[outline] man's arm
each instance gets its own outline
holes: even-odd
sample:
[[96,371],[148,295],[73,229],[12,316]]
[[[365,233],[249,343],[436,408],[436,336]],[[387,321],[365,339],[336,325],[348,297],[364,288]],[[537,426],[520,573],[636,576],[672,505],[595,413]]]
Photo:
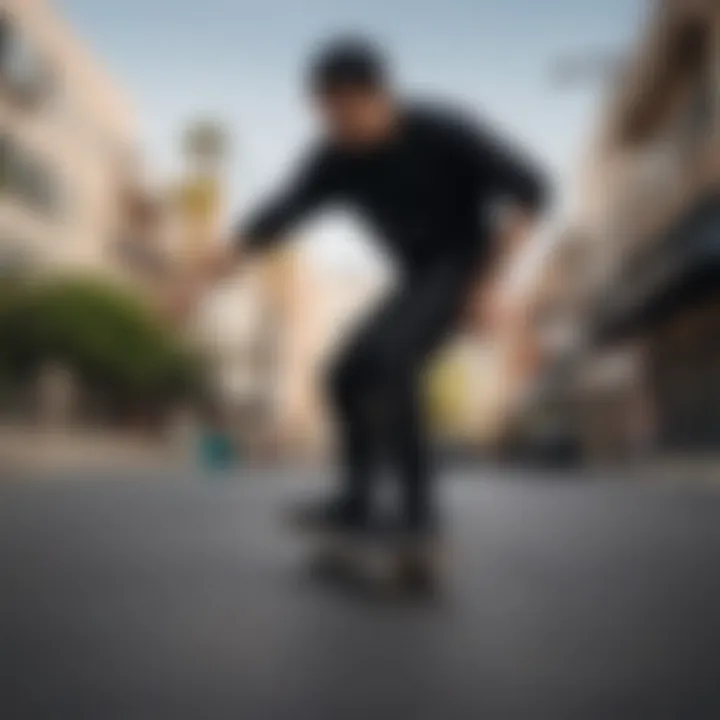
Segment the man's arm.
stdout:
[[325,202],[333,192],[335,186],[332,169],[333,163],[330,153],[321,148],[302,164],[300,169],[285,187],[236,229],[234,243],[235,248],[241,248],[245,253],[263,251],[275,245],[283,239],[289,229]]
[[504,133],[487,123],[461,112],[450,113],[437,124],[444,136],[444,140],[460,172],[483,199],[508,200],[524,209],[526,214],[540,214],[549,204],[549,183],[530,155],[505,137]]
[[527,216],[538,216],[546,210],[549,204],[549,184],[544,175],[527,155],[521,151],[512,147],[504,140],[486,130],[480,130],[477,135],[475,152],[469,157],[476,164],[475,171],[478,181],[486,192],[500,200],[508,200]]
[[470,181],[483,197],[497,201],[501,207],[494,223],[487,253],[482,256],[486,259],[472,297],[470,311],[475,324],[479,315],[482,320],[481,325],[495,325],[502,320],[502,310],[499,306],[500,285],[516,255],[530,238],[541,216],[548,208],[550,201],[549,182],[526,154],[510,145],[500,134],[478,124],[460,123],[455,129],[455,141],[463,167]]
[[332,162],[323,150],[304,162],[300,170],[281,192],[250,216],[250,219],[237,227],[227,243],[202,258],[183,281],[171,301],[173,314],[184,314],[192,307],[199,296],[213,285],[238,271],[250,257],[258,254],[281,242],[289,229],[322,204],[332,194],[333,186],[330,170]]

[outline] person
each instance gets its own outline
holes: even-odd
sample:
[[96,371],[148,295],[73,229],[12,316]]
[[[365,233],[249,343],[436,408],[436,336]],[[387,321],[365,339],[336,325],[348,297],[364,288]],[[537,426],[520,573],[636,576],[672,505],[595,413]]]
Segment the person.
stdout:
[[[364,532],[373,520],[373,486],[382,449],[393,463],[403,493],[399,525],[409,538],[431,538],[438,526],[430,452],[421,394],[421,372],[431,354],[450,336],[465,315],[475,319],[483,312],[483,294],[502,255],[502,244],[521,242],[547,204],[547,184],[532,163],[483,124],[454,109],[405,101],[396,90],[384,55],[372,43],[361,39],[342,39],[329,44],[311,62],[308,92],[321,118],[324,131],[289,184],[238,228],[227,248],[207,259],[185,289],[186,301],[223,275],[235,272],[247,259],[276,245],[301,219],[331,203],[348,205],[363,215],[399,266],[398,282],[343,346],[328,374],[328,388],[336,414],[342,473],[337,496],[304,508],[298,515],[309,529]],[[503,238],[498,238],[491,210],[502,202],[506,208]]]

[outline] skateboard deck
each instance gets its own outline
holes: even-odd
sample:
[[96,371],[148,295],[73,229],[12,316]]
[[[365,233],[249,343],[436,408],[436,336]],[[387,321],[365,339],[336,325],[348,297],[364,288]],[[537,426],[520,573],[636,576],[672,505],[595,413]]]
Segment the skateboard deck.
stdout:
[[310,568],[315,576],[323,580],[340,583],[349,588],[370,591],[375,594],[433,596],[437,594],[444,583],[445,565],[442,549],[437,539],[421,542],[408,539],[406,535],[385,527],[374,533],[358,533],[346,536],[328,533],[311,537],[306,540],[308,544]]

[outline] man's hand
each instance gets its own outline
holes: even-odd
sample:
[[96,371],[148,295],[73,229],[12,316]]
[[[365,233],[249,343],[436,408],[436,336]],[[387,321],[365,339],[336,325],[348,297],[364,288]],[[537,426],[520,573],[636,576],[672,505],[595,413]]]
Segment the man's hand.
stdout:
[[471,333],[498,334],[511,321],[510,316],[513,311],[503,290],[503,282],[507,278],[510,267],[525,246],[535,226],[535,217],[519,208],[509,208],[505,214],[498,230],[496,241],[499,251],[498,256],[489,274],[485,274],[479,279],[469,294],[465,316],[467,328]]

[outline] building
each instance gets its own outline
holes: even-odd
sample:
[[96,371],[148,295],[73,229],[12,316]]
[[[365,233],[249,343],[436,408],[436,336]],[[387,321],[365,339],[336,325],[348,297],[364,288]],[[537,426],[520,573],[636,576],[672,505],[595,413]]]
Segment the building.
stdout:
[[604,113],[579,175],[580,203],[536,280],[534,331],[538,338],[565,338],[558,347],[549,347],[535,377],[535,387],[551,388],[550,397],[563,400],[566,427],[573,427],[584,451],[594,457],[624,457],[641,451],[682,452],[720,448],[720,368],[717,339],[720,335],[720,114],[720,5],[710,0],[664,0],[654,5],[644,34]]
[[286,264],[282,278],[279,309],[282,339],[278,346],[277,418],[285,446],[296,453],[314,455],[326,453],[330,445],[330,428],[323,377],[325,367],[345,334],[351,330],[353,324],[381,292],[385,282],[382,276],[366,268],[340,267],[316,261],[301,248],[291,251],[294,261],[292,265]]
[[83,268],[94,271],[112,269],[113,262],[111,249],[125,220],[124,190],[131,182],[135,167],[135,122],[130,104],[121,91],[44,0],[0,0],[0,261],[5,267],[28,266],[40,268]]

